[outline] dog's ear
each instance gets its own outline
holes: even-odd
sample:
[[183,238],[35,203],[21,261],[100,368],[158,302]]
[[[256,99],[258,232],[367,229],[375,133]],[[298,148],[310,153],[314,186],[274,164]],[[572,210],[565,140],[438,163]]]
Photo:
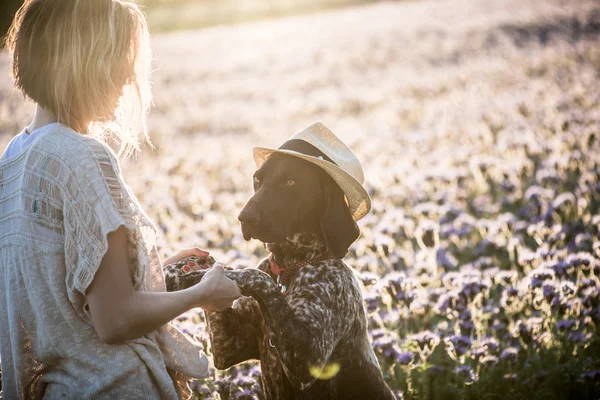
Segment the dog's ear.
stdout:
[[350,212],[345,200],[343,191],[341,189],[333,179],[327,176],[324,193],[326,204],[325,212],[320,224],[325,241],[332,255],[337,258],[342,258],[347,254],[349,246],[360,236],[360,231]]

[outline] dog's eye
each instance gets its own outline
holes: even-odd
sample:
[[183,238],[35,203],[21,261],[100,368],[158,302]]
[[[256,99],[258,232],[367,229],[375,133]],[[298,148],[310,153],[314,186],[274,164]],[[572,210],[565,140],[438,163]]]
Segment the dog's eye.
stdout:
[[260,185],[260,180],[259,178],[255,176],[253,179],[254,186],[256,187]]
[[287,180],[286,185],[286,186],[291,187],[295,185],[296,184],[295,180],[289,179],[291,180]]

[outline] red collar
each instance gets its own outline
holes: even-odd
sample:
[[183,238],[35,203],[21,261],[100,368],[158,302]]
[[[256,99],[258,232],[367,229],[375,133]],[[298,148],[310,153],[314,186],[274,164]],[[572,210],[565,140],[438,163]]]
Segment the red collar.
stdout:
[[274,275],[278,277],[277,282],[285,288],[289,283],[292,276],[299,269],[309,264],[331,259],[334,258],[329,251],[320,256],[304,261],[298,262],[289,267],[285,268],[276,263],[273,253],[269,254],[268,258],[271,271]]

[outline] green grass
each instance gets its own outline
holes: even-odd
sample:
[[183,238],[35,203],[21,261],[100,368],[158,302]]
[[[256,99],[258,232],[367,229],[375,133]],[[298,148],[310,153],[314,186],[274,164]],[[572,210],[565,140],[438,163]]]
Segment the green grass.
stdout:
[[152,31],[159,32],[200,28],[218,25],[232,24],[268,18],[272,18],[319,11],[332,8],[337,8],[364,3],[371,3],[379,0],[216,0],[138,0],[143,6]]

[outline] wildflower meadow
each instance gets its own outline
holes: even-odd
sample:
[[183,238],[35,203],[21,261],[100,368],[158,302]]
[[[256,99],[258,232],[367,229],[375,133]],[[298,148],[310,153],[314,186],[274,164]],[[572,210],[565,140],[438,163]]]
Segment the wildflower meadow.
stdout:
[[[183,247],[197,246],[209,250],[216,259],[238,268],[252,267],[268,253],[259,241],[244,242],[236,216],[252,192],[252,145],[279,146],[287,137],[320,119],[352,148],[363,163],[373,210],[358,223],[362,232],[345,259],[363,281],[370,336],[387,382],[401,399],[600,399],[600,27],[600,3],[592,0],[565,1],[559,0],[426,0],[379,3],[238,25],[153,35],[154,67],[154,105],[147,124],[154,148],[146,144],[139,155],[123,162],[123,175],[158,228],[161,256],[166,256]],[[211,378],[191,382],[197,398],[262,399],[259,363],[245,363],[224,371],[211,370]],[[9,58],[0,52],[0,147],[31,121],[33,107],[12,88]],[[210,345],[202,310],[191,310],[173,323],[204,345],[210,356]]]

